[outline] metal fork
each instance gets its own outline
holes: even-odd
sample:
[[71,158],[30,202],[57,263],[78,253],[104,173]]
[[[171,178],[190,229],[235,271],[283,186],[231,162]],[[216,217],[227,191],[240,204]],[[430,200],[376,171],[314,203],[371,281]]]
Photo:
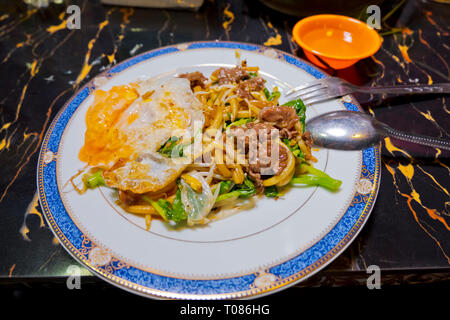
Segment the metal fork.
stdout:
[[450,93],[450,83],[445,83],[426,85],[421,84],[415,85],[404,85],[382,86],[373,87],[367,86],[357,86],[336,77],[329,77],[316,80],[289,90],[284,95],[285,99],[290,100],[297,98],[301,98],[306,104],[311,104],[352,93],[359,92],[374,94],[381,94],[385,93],[398,94],[406,94],[411,93],[418,94],[441,93]]

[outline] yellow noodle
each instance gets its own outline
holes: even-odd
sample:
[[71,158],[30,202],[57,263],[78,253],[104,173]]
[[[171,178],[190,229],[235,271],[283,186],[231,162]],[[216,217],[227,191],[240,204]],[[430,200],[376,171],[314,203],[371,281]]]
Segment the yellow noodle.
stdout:
[[265,94],[261,91],[257,92],[258,91],[252,91],[251,94],[253,97],[262,101],[267,101]]
[[212,107],[218,95],[218,94],[219,93],[215,92],[211,94],[207,102],[207,106],[210,108]]
[[237,184],[242,184],[245,178],[244,172],[243,171],[240,165],[238,164],[233,171],[232,177],[234,182]]
[[223,115],[222,116],[223,108],[222,106],[219,106],[216,111],[216,113],[211,125],[210,128],[214,129],[218,129],[219,127],[222,123]]
[[128,212],[136,214],[149,215],[153,214],[154,215],[158,215],[158,214],[152,205],[134,205],[128,206],[122,205],[123,209],[127,211]]
[[223,116],[223,121],[227,121],[231,120],[231,114],[229,113],[223,113],[222,118]]
[[238,111],[237,114],[237,118],[249,118],[251,116],[249,112],[246,110],[241,110],[243,111]]
[[259,67],[255,66],[253,67],[247,67],[244,69],[250,72],[257,72],[259,71]]
[[[282,142],[278,142],[278,144],[286,150],[288,155],[288,161],[286,166],[282,172],[278,175],[276,175],[268,179],[263,181],[263,185],[267,187],[268,186],[276,185],[277,186],[282,186],[288,183],[293,174],[295,170],[295,158],[294,156],[287,146],[285,146]],[[289,180],[288,179],[287,181],[288,177],[290,177]]]
[[249,104],[250,109],[252,114],[253,114],[257,116],[259,115],[261,109],[260,109],[252,104]]
[[298,121],[296,121],[294,125],[294,127],[297,131],[297,133],[298,131],[300,138],[303,132],[303,128],[302,124]]
[[221,174],[225,177],[230,178],[228,177],[232,177],[232,172],[228,169],[226,165],[222,163],[217,163],[217,168],[220,174]]
[[188,174],[183,174],[181,177],[193,190],[199,193],[203,192],[202,191],[202,185],[200,181],[194,177]]
[[234,121],[236,118],[238,110],[237,102],[236,99],[232,99],[230,100],[231,110],[231,121]]
[[311,153],[309,152],[307,147],[303,139],[300,137],[298,140],[298,144],[300,148],[303,153],[303,154],[307,155]]
[[222,98],[226,90],[221,90],[218,94],[213,104],[215,106],[217,106],[223,104]]
[[148,214],[146,215],[145,216],[146,229],[147,231],[150,229],[151,223],[151,219],[152,221],[151,215]]

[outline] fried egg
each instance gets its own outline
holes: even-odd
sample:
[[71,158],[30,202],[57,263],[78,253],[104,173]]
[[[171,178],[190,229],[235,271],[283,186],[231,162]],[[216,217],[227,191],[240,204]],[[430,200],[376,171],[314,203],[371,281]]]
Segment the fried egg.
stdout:
[[188,136],[193,137],[195,128],[202,128],[204,124],[204,118],[201,104],[191,90],[189,80],[180,78],[172,78],[167,80],[145,80],[125,85],[112,87],[109,91],[99,90],[95,92],[94,102],[86,114],[86,125],[85,142],[79,154],[79,158],[91,166],[99,167],[104,169],[103,176],[108,186],[137,193],[155,192],[162,189],[174,181],[190,162],[168,157],[157,152],[170,137]]

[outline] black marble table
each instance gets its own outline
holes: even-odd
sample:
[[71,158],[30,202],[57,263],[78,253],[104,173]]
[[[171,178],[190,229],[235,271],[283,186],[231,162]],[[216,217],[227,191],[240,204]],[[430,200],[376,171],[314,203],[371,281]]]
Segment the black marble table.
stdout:
[[[133,55],[162,46],[189,41],[219,39],[263,44],[304,57],[291,36],[291,29],[299,18],[283,14],[268,8],[257,1],[206,0],[199,12],[106,6],[97,1],[68,1],[42,9],[28,7],[21,1],[2,1],[0,8],[0,286],[64,287],[69,267],[78,264],[58,243],[43,218],[36,193],[36,165],[41,142],[50,123],[65,101],[82,85],[103,70]],[[355,241],[339,258],[320,273],[285,291],[292,292],[300,287],[365,286],[368,266],[376,265],[381,268],[381,285],[441,283],[450,281],[450,202],[449,153],[436,149],[412,145],[386,139],[382,148],[382,175],[379,195],[369,221]],[[384,44],[375,56],[359,62],[354,66],[338,72],[331,70],[326,71],[358,84],[380,85],[448,82],[450,77],[449,59],[450,53],[450,6],[433,2],[417,1],[403,28],[392,29],[401,13],[401,7],[384,22]],[[381,97],[358,94],[357,99],[368,112],[397,129],[450,139],[449,96]],[[68,16],[65,12],[69,2],[81,6],[81,30],[66,29]],[[108,285],[83,268],[83,284]],[[382,13],[389,12],[395,5],[394,1],[382,6]]]

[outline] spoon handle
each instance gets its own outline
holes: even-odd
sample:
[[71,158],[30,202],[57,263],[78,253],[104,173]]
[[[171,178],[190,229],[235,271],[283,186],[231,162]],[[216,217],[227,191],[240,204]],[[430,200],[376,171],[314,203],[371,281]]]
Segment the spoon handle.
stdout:
[[422,85],[424,84],[416,85],[397,85],[393,86],[371,87],[364,87],[366,86],[357,87],[356,91],[361,92],[372,93],[376,93],[383,94],[381,93],[400,94],[406,94],[410,93],[419,94],[442,93],[450,93],[450,83],[439,83],[441,84]]
[[383,125],[383,130],[386,135],[400,140],[410,142],[427,146],[441,149],[446,150],[450,150],[450,140],[420,135],[410,134],[394,129],[386,125]]

